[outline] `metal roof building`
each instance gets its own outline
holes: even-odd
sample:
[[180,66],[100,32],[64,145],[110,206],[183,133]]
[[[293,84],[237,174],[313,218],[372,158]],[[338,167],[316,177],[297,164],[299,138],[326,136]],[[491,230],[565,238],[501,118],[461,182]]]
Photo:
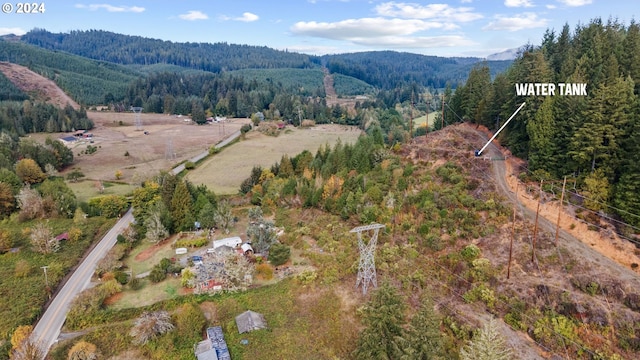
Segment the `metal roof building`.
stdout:
[[264,329],[267,327],[265,319],[263,315],[259,313],[255,312],[249,310],[237,316],[236,316],[235,320],[240,334],[251,331],[260,329]]

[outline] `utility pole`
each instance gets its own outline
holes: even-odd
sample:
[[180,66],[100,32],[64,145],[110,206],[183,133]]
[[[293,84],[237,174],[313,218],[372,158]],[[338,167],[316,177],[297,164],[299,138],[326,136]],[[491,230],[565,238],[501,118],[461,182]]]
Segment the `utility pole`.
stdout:
[[410,113],[409,125],[410,139],[414,138],[413,137],[413,110],[414,94],[412,90],[411,96]]
[[513,212],[512,227],[510,244],[509,253],[508,267],[507,274],[507,279],[511,278],[510,277],[510,270],[512,259],[512,254],[513,244],[515,233],[515,227],[516,217],[518,198],[518,194],[519,182],[516,183],[515,199]]
[[445,128],[444,127],[445,112],[444,108],[445,102],[445,95],[443,92],[442,97],[442,107],[441,105],[442,110],[441,125],[441,129]]
[[559,205],[557,221],[556,227],[555,238],[555,245],[557,248],[558,243],[559,231],[559,229],[561,214],[562,209],[566,183],[566,175],[564,178],[561,196]]
[[542,197],[543,190],[542,189],[543,184],[543,180],[541,180],[540,185],[539,197],[538,202],[535,220],[534,231],[532,243],[532,262],[536,261],[535,260],[535,247],[537,235],[538,225],[538,221],[540,208]]
[[45,278],[45,283],[47,288],[49,288],[47,273],[47,270],[48,266],[42,266],[41,268],[43,269]]

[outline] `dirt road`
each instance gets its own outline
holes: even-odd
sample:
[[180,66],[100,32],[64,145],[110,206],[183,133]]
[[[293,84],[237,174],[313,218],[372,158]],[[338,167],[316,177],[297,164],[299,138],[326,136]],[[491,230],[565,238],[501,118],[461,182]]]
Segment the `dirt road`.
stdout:
[[[558,242],[559,246],[565,247],[570,253],[588,263],[597,264],[607,269],[609,276],[619,279],[630,284],[637,288],[640,287],[640,276],[632,270],[621,265],[615,261],[592,248],[582,240],[568,233],[568,232],[560,228]],[[516,195],[507,182],[507,177],[514,175],[508,174],[505,161],[492,161],[492,166],[497,189],[501,193],[513,203],[517,201],[519,203],[520,215],[524,217],[527,221],[534,222],[537,210],[528,207],[517,199]],[[538,221],[538,225],[541,230],[555,235],[556,230],[556,219],[549,219],[543,216],[539,216]],[[482,153],[492,157],[504,157],[505,153],[493,143]],[[480,131],[476,132],[484,141],[488,141],[488,137]]]

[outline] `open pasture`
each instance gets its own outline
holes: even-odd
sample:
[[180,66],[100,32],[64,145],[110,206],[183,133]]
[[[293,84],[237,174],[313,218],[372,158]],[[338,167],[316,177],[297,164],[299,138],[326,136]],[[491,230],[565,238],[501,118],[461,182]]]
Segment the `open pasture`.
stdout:
[[253,167],[258,165],[267,168],[271,167],[274,163],[279,162],[284,154],[292,157],[307,149],[313,154],[322,146],[326,144],[333,146],[339,138],[343,143],[354,143],[361,133],[358,128],[339,125],[319,125],[314,127],[305,129],[287,127],[279,136],[275,137],[265,135],[256,131],[252,131],[246,134],[245,140],[239,142],[208,159],[186,175],[186,179],[195,184],[204,184],[217,194],[236,194],[239,190],[241,184],[250,174]]
[[[115,174],[119,169],[122,173],[120,181],[132,183],[138,183],[156,174],[161,170],[169,170],[176,164],[203,152],[240,128],[243,124],[248,123],[249,119],[229,119],[223,124],[197,125],[190,121],[185,121],[185,117],[163,114],[141,114],[142,130],[135,128],[135,114],[131,112],[118,113],[93,111],[88,113],[88,117],[95,123],[95,128],[89,131],[93,134],[93,144],[87,139],[82,139],[70,145],[74,153],[74,164],[71,168],[78,168],[83,172],[87,179],[108,181],[116,180]],[[71,135],[70,134],[34,134],[34,138],[50,136],[54,138]],[[98,149],[92,154],[88,155],[84,153],[88,146],[94,146]]]

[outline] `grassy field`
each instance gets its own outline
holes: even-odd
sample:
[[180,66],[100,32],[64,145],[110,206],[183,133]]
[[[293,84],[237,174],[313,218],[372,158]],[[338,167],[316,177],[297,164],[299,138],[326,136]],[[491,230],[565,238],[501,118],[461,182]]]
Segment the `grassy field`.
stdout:
[[177,296],[182,295],[181,279],[178,277],[168,276],[166,280],[155,284],[146,279],[142,280],[143,285],[141,289],[136,291],[130,290],[126,290],[119,294],[116,302],[111,307],[114,309],[122,309],[140,307],[150,305],[160,301],[174,298]]
[[[427,120],[427,116],[423,114],[423,116],[416,118],[413,120],[416,127],[420,126],[424,126]],[[430,127],[432,127],[434,123],[437,114],[436,112],[432,112],[428,114],[428,122]]]
[[78,201],[85,202],[94,197],[105,195],[125,195],[131,193],[137,186],[122,183],[110,182],[103,182],[104,191],[101,194],[98,190],[96,181],[88,180],[82,180],[84,181],[72,182],[67,182],[68,187],[74,192]]
[[280,161],[283,155],[295,156],[306,149],[315,154],[318,148],[326,144],[333,146],[339,138],[344,143],[354,143],[360,135],[360,131],[352,127],[336,125],[323,125],[308,129],[287,129],[278,137],[269,136],[253,131],[246,135],[246,140],[237,143],[205,161],[195,169],[186,174],[186,179],[197,185],[204,184],[217,194],[236,194],[241,184],[250,174],[253,167],[257,165],[267,168]]

